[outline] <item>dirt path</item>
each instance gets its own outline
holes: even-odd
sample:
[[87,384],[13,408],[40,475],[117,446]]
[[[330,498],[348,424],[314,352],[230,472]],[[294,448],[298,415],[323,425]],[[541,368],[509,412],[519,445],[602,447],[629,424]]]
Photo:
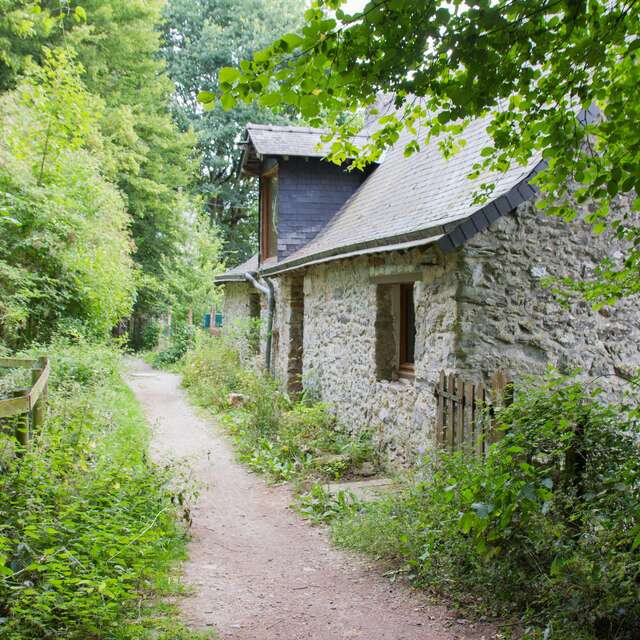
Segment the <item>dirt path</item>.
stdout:
[[189,546],[190,559],[185,564],[185,580],[194,593],[181,602],[185,620],[195,628],[216,627],[222,639],[265,640],[334,640],[351,639],[374,640],[488,640],[494,636],[487,628],[467,623],[442,607],[431,606],[420,596],[402,585],[393,585],[363,560],[331,546],[324,531],[310,526],[288,507],[293,497],[287,488],[270,486],[235,462],[231,447],[214,422],[199,417],[190,405],[176,375],[153,370],[137,360],[132,365],[128,379],[153,428],[152,455],[157,459],[188,458],[194,476],[205,484],[194,513],[193,538]]

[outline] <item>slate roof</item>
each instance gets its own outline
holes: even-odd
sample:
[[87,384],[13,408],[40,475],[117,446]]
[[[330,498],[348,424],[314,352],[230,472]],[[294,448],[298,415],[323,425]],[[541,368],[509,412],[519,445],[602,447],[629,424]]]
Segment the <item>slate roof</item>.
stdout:
[[[514,166],[505,173],[484,172],[472,181],[467,177],[480,157],[480,150],[491,142],[486,129],[489,118],[473,121],[463,135],[467,145],[449,160],[444,159],[435,140],[416,154],[405,158],[404,147],[411,134],[405,133],[394,147],[388,150],[384,160],[318,235],[309,243],[273,267],[264,269],[267,274],[340,257],[358,251],[373,252],[377,246],[389,250],[409,243],[413,245],[439,241],[444,251],[459,246],[467,236],[458,227],[462,221],[468,221],[470,236],[533,195],[535,191],[526,182],[541,166],[537,157],[526,166]],[[491,204],[482,207],[473,203],[473,194],[484,183],[495,183]]]
[[[317,263],[364,254],[405,249],[435,242],[445,252],[451,251],[535,194],[535,188],[529,184],[530,179],[547,164],[535,156],[526,166],[514,165],[506,173],[484,171],[475,179],[468,178],[474,164],[480,160],[480,151],[492,142],[486,130],[489,117],[472,122],[462,135],[467,145],[449,160],[443,158],[436,139],[412,156],[404,157],[404,148],[410,134],[405,132],[398,142],[387,151],[382,162],[312,241],[280,262],[268,261],[260,267],[260,272],[269,275]],[[293,155],[304,152],[317,157],[323,155],[313,148],[323,130],[289,127],[270,127],[251,124],[257,143],[267,153]],[[473,203],[473,194],[485,183],[495,184],[490,201],[482,206]],[[597,109],[594,105],[587,111],[581,110],[576,116],[581,121],[590,121],[597,117]],[[242,265],[224,275],[231,276],[246,267]],[[257,269],[257,256],[248,261]]]
[[253,272],[258,270],[259,264],[259,256],[256,254],[243,263],[229,270],[222,274],[215,277],[214,280],[216,283],[229,282],[246,282],[244,275],[247,272],[251,271]]
[[[323,157],[327,154],[327,146],[321,142],[321,135],[329,133],[328,129],[322,129],[302,127],[267,125],[253,124],[249,123],[246,128],[248,139],[252,144],[258,154],[265,156],[270,155],[279,156]],[[368,136],[363,134],[354,137],[354,142],[364,145],[368,140]]]

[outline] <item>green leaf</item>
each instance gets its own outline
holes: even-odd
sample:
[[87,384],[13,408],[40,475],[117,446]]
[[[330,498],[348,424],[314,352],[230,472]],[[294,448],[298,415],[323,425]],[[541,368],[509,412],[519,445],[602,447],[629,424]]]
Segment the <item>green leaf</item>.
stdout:
[[87,14],[85,10],[82,6],[76,6],[74,12],[74,17],[77,22],[86,22],[87,20]]
[[241,74],[240,70],[234,67],[222,67],[220,70],[218,75],[220,83],[225,83],[232,84],[239,78]]
[[304,40],[302,37],[294,33],[289,33],[282,36],[280,39],[287,43],[289,50],[291,50],[299,46]]
[[235,98],[231,95],[226,93],[221,96],[220,100],[223,107],[225,111],[229,111],[231,109],[235,106],[236,102]]
[[480,502],[476,502],[471,505],[471,507],[479,518],[483,519],[487,518],[489,514],[493,511],[493,505],[486,503]]
[[459,524],[460,529],[463,533],[468,534],[471,530],[475,521],[475,514],[472,512],[465,512],[460,519]]
[[208,91],[202,91],[197,94],[197,100],[201,103],[205,104],[207,103],[211,103],[215,101],[217,96],[213,93]]
[[259,101],[260,105],[266,107],[273,107],[281,104],[282,100],[282,95],[278,92],[273,92],[260,96]]
[[300,100],[300,109],[303,116],[308,117],[313,117],[319,114],[320,110],[319,100],[314,96],[304,95]]

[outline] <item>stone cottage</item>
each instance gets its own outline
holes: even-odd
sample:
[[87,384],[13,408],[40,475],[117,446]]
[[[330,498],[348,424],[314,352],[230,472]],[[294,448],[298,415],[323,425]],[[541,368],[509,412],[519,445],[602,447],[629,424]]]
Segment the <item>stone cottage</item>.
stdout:
[[[434,385],[441,370],[459,373],[470,380],[483,381],[501,367],[517,377],[529,372],[541,372],[550,364],[581,367],[588,377],[602,376],[613,386],[623,383],[615,376],[640,365],[637,299],[612,309],[594,313],[583,301],[564,309],[542,283],[546,276],[583,275],[613,249],[607,239],[593,235],[587,227],[547,217],[533,206],[536,192],[529,182],[543,164],[511,168],[507,173],[467,178],[487,141],[486,121],[478,120],[465,132],[466,145],[454,158],[445,161],[435,143],[407,158],[402,140],[387,152],[380,164],[360,173],[323,161],[319,129],[256,125],[247,126],[241,170],[245,176],[258,176],[260,193],[260,246],[258,256],[216,278],[225,289],[224,320],[226,328],[247,317],[265,318],[273,311],[272,330],[261,341],[262,357],[266,355],[274,374],[291,393],[304,387],[329,404],[350,430],[372,429],[391,459],[408,462],[432,443],[436,408]],[[473,205],[473,192],[488,181],[496,185],[490,203]]]

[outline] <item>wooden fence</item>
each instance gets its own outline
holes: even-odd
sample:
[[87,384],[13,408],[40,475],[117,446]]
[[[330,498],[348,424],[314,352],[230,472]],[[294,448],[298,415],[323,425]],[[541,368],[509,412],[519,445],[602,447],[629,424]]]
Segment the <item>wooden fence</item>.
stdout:
[[31,369],[32,386],[15,390],[9,393],[9,397],[0,398],[0,418],[22,417],[16,427],[16,437],[21,445],[26,445],[34,431],[41,426],[44,417],[48,387],[48,382],[50,367],[48,356],[35,359],[9,358],[0,358],[0,368],[17,369]]
[[441,371],[435,391],[437,402],[436,440],[439,445],[450,451],[463,450],[481,457],[486,455],[487,447],[501,437],[501,432],[495,428],[495,408],[503,404],[509,404],[512,400],[512,385],[507,373],[502,369],[493,376],[489,387],[464,380],[455,374]]

